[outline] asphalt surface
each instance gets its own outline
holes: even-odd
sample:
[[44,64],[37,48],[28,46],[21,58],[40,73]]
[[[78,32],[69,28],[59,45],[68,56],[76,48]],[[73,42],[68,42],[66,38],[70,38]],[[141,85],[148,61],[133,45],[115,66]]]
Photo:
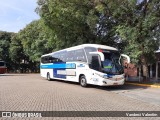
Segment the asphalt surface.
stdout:
[[[160,88],[154,88],[138,86],[130,85],[107,87],[103,87],[90,85],[86,88],[81,87],[78,83],[59,81],[58,80],[48,81],[43,78],[38,74],[5,74],[0,76],[0,111],[160,111]],[[86,119],[90,120],[95,119],[101,120],[108,119],[135,119],[134,117],[117,117],[119,118],[112,117],[108,118],[104,117],[88,117],[90,118],[82,117],[66,117],[68,118],[60,117],[46,117],[44,118],[9,118],[12,119],[32,119],[58,119],[56,120],[63,119],[75,119],[77,120]],[[156,117],[136,117],[136,119],[150,119],[156,120],[160,119],[160,118]],[[0,119],[4,119],[8,120],[8,118],[1,118]]]

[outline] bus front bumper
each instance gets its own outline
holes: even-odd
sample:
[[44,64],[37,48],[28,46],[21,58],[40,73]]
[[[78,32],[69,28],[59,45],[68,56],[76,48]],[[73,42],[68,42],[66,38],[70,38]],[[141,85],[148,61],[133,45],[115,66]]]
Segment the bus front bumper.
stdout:
[[124,79],[116,81],[112,80],[104,80],[106,79],[102,80],[101,84],[99,85],[102,86],[111,86],[124,85],[125,80]]

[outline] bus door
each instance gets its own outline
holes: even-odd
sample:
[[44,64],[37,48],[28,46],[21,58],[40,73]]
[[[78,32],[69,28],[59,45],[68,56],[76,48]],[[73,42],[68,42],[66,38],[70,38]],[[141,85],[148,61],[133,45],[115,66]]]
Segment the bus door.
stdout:
[[91,77],[93,81],[91,81],[95,84],[98,84],[99,80],[99,79],[95,73],[97,72],[95,71],[101,71],[101,59],[99,55],[97,54],[91,54],[90,68],[92,69],[91,72]]

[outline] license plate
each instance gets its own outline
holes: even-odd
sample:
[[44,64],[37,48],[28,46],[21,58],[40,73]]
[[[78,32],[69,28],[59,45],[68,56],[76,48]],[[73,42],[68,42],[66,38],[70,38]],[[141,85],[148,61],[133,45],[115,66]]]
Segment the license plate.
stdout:
[[123,79],[121,78],[116,78],[116,81],[121,80]]
[[113,83],[113,85],[118,85],[118,83]]

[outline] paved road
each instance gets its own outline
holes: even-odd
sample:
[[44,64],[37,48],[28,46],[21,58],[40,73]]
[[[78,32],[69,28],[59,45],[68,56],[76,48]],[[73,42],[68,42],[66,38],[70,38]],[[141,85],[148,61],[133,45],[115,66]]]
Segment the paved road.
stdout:
[[[0,75],[0,111],[160,111],[160,89],[143,87],[139,87],[130,85],[126,85],[117,87],[108,87],[90,86],[87,88],[82,88],[79,84],[70,82],[54,81],[48,81],[42,78],[41,78],[39,74],[6,74],[4,75]],[[83,118],[79,117],[74,119],[90,119],[88,120],[97,119],[105,119],[100,117],[94,118]],[[74,118],[53,118],[56,119],[72,119]],[[104,118],[107,119],[116,119],[114,118]],[[47,119],[54,119],[52,118],[44,118]],[[135,119],[142,119],[141,117]],[[126,119],[132,119],[131,117]],[[120,119],[125,119],[123,118],[117,118]],[[150,117],[146,119],[151,119]],[[142,118],[145,119],[147,118]],[[151,118],[154,119],[156,118]]]

